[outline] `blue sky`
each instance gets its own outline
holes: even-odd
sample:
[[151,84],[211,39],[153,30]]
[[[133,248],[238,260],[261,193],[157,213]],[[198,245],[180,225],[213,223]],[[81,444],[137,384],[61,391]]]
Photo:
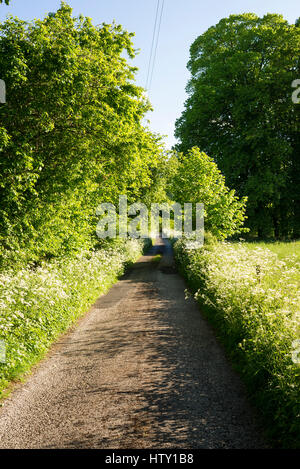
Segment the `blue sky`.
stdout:
[[[196,37],[218,22],[222,18],[236,13],[253,12],[261,16],[267,13],[280,13],[292,24],[300,15],[299,0],[210,0],[206,1],[196,0],[165,0],[158,51],[151,89],[149,91],[149,96],[155,111],[149,114],[150,126],[152,130],[168,136],[165,141],[168,147],[176,142],[173,136],[175,120],[180,116],[186,96],[185,89],[189,76],[186,66],[189,56],[189,47]],[[134,44],[141,51],[133,63],[140,69],[137,75],[137,83],[145,87],[153,32],[157,0],[68,0],[67,3],[73,7],[75,16],[81,13],[92,18],[94,24],[109,23],[114,19],[126,29],[135,33]],[[27,20],[44,17],[49,11],[53,12],[60,6],[60,0],[11,0],[11,6],[0,5],[0,22],[9,13],[22,19]]]

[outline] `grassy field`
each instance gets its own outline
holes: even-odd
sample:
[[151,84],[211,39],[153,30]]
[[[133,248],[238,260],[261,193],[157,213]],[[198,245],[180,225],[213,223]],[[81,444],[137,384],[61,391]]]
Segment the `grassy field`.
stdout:
[[293,258],[293,260],[300,261],[300,241],[292,241],[290,242],[252,242],[248,243],[248,242],[243,243],[248,249],[252,249],[259,248],[267,249],[273,252],[277,255],[279,259],[289,259]]
[[175,255],[178,265],[206,316],[212,323],[225,346],[231,360],[244,379],[249,390],[249,394],[257,406],[264,420],[274,446],[300,448],[300,365],[293,362],[294,341],[300,338],[300,243],[250,243],[208,242],[200,249],[191,251],[186,249],[185,240],[179,240],[175,245]]

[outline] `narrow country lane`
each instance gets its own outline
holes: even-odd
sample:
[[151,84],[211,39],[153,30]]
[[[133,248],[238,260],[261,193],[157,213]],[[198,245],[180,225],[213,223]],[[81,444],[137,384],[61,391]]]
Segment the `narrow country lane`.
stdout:
[[[183,279],[172,269],[172,255],[170,246],[158,240],[157,244],[148,255],[141,258],[130,271],[104,296],[100,297],[85,317],[67,334],[61,339],[24,384],[19,386],[5,402],[0,413],[0,448],[253,448],[264,447],[253,413],[246,400],[243,387],[228,363],[210,328],[202,317],[194,299],[185,299]],[[153,260],[153,255],[164,250],[164,256],[159,266]]]

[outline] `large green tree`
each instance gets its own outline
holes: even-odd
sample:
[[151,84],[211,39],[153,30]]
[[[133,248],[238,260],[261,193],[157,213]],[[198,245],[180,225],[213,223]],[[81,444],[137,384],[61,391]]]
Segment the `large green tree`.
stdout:
[[182,205],[187,202],[194,203],[204,203],[204,210],[205,229],[211,233],[219,239],[225,239],[228,237],[245,231],[244,225],[245,217],[246,198],[240,199],[236,196],[235,191],[226,187],[224,177],[213,160],[205,153],[200,151],[197,147],[194,147],[185,154],[178,154],[178,162],[171,178],[169,188],[174,199]]
[[135,69],[128,64],[124,52],[130,57],[134,56],[132,35],[116,24],[110,25],[93,26],[90,19],[85,17],[73,18],[71,8],[63,2],[59,10],[43,19],[29,23],[10,17],[0,25],[0,63],[1,77],[6,83],[6,104],[0,104],[0,216],[2,253],[25,247],[27,252],[34,252],[37,257],[57,255],[65,250],[72,250],[90,244],[96,225],[92,218],[97,206],[102,201],[118,202],[118,194],[127,194],[129,201],[134,201],[152,187],[153,172],[163,157],[161,145],[157,136],[150,133],[141,123],[150,106],[142,90],[134,84]]
[[217,25],[210,28],[195,40],[190,49],[190,59],[188,65],[191,75],[187,88],[189,94],[183,114],[176,122],[176,136],[180,142],[177,148],[183,152],[196,145],[209,154],[213,156],[231,188],[235,188],[239,196],[248,196],[248,222],[253,232],[261,236],[292,236],[296,237],[300,236],[299,202],[299,152],[299,105],[292,102],[292,81],[300,77],[299,65],[300,45],[300,28],[285,21],[281,15],[269,14],[261,18],[251,13],[240,15],[233,15],[220,21]]

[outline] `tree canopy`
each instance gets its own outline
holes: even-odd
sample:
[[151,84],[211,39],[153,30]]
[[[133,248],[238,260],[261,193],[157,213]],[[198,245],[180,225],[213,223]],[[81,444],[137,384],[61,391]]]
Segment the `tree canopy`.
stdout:
[[64,2],[56,13],[29,23],[10,17],[0,25],[0,59],[1,77],[6,83],[7,103],[0,105],[0,215],[2,250],[16,251],[23,246],[37,257],[55,255],[63,250],[74,250],[77,246],[90,245],[96,227],[91,221],[98,203],[104,201],[117,202],[119,194],[127,194],[129,202],[152,190],[154,169],[165,159],[160,138],[142,125],[142,120],[150,105],[144,94],[143,89],[136,86],[134,80],[136,69],[129,65],[124,56],[134,57],[132,34],[124,30],[118,24],[94,26],[89,18],[82,17],[73,18],[71,8]]
[[299,155],[300,151],[299,130],[299,106],[292,102],[292,81],[300,77],[299,63],[300,49],[300,30],[297,25],[289,24],[281,15],[269,14],[261,18],[252,13],[239,15],[233,15],[220,21],[217,25],[210,28],[195,40],[190,49],[190,59],[187,66],[191,74],[191,78],[187,86],[189,96],[185,104],[185,110],[177,121],[175,135],[180,140],[177,149],[185,152],[194,146],[199,147],[214,158],[225,177],[229,187],[236,189],[239,196],[248,196],[248,223],[252,230],[260,236],[292,236],[296,237],[300,236],[299,199],[300,170]]
[[184,154],[178,154],[178,163],[176,171],[171,180],[170,189],[175,200],[182,205],[187,202],[195,204],[199,202],[204,204],[205,212],[204,211],[205,230],[210,232],[219,239],[223,239],[246,230],[243,227],[245,215],[246,198],[239,200],[234,190],[230,190],[226,187],[224,178],[213,159],[199,150],[196,146]]

